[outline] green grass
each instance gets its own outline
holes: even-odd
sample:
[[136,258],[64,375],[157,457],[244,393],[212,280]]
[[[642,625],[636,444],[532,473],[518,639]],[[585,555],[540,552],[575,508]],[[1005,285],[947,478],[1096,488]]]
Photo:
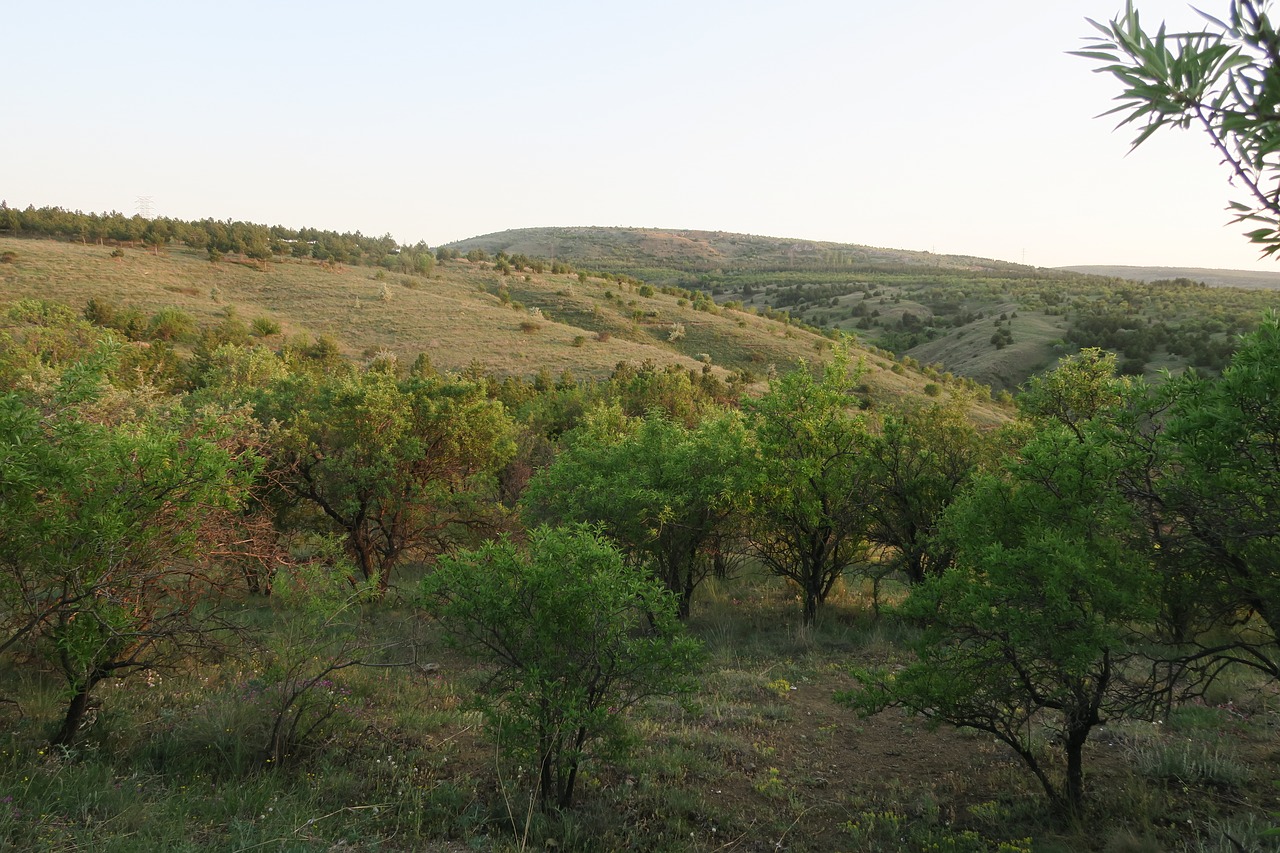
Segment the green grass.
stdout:
[[[836,593],[811,631],[798,630],[799,608],[789,587],[749,567],[735,579],[709,581],[695,600],[691,630],[708,645],[700,688],[685,699],[656,698],[632,713],[629,751],[585,764],[576,808],[560,816],[531,811],[532,770],[501,759],[483,720],[467,703],[478,674],[444,651],[430,624],[419,627],[419,667],[343,670],[341,709],[305,748],[278,767],[263,760],[263,721],[250,696],[265,672],[254,649],[218,662],[106,687],[98,720],[78,748],[60,753],[45,746],[62,701],[58,686],[30,666],[0,669],[0,694],[20,703],[0,708],[0,850],[417,850],[709,851],[727,849],[963,851],[1088,850],[1227,850],[1225,836],[1246,837],[1264,851],[1262,832],[1279,803],[1264,759],[1278,747],[1275,712],[1255,700],[1243,718],[1239,703],[1271,688],[1238,674],[1221,687],[1232,705],[1179,707],[1164,725],[1132,723],[1099,736],[1089,749],[1090,814],[1079,827],[1054,822],[1031,780],[1005,748],[980,733],[937,729],[892,711],[862,720],[833,701],[832,693],[852,686],[848,666],[899,660],[909,629],[870,614],[867,586],[855,579]],[[406,613],[375,608],[365,628],[371,641],[404,636]],[[289,613],[250,601],[246,622],[281,636]]]

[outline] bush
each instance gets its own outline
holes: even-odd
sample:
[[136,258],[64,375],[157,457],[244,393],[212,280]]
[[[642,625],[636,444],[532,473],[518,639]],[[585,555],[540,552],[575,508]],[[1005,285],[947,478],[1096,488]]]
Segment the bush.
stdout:
[[189,314],[179,309],[173,308],[164,308],[152,315],[148,325],[147,338],[151,340],[176,341],[192,340],[197,332],[197,325],[195,319]]
[[252,334],[258,337],[267,337],[281,334],[281,327],[279,323],[268,317],[263,316],[254,319],[251,324],[251,328]]
[[486,665],[490,676],[477,700],[504,752],[539,767],[539,799],[544,809],[569,807],[580,763],[601,746],[620,750],[624,740],[623,711],[648,696],[689,692],[698,646],[676,619],[676,599],[649,575],[625,564],[622,554],[600,534],[585,525],[563,528],[540,527],[531,533],[527,550],[518,549],[509,539],[489,542],[476,550],[441,560],[441,569],[423,581],[423,592],[447,632],[449,642]]

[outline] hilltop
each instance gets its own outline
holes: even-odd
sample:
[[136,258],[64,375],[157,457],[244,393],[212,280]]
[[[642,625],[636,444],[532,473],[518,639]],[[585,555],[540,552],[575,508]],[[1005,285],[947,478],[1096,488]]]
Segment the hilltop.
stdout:
[[978,271],[1027,269],[1016,264],[968,256],[946,255],[852,244],[698,230],[592,227],[550,227],[516,229],[480,236],[447,244],[463,252],[478,249],[494,255],[499,252],[568,260],[594,269],[631,274],[647,279],[665,273],[681,280],[689,280],[689,274],[730,271],[823,269],[832,267],[887,266],[897,265]]
[[725,304],[778,312],[817,330],[841,330],[913,363],[932,364],[996,389],[1013,390],[1079,347],[1098,346],[1119,352],[1125,372],[1158,379],[1164,370],[1178,371],[1191,367],[1213,373],[1229,359],[1237,336],[1254,328],[1263,311],[1273,306],[1280,275],[1239,271],[1213,271],[1172,268],[1092,267],[1047,269],[981,258],[719,232],[625,228],[534,228],[500,232],[450,244],[459,251],[537,253],[595,269],[637,277],[657,285],[674,285],[696,289]]

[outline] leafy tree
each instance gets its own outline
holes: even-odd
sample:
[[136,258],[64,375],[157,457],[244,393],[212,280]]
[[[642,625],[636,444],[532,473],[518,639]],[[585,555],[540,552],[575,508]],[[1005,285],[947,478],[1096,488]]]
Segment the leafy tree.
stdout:
[[1083,439],[1083,432],[1088,422],[1120,406],[1132,384],[1128,380],[1116,378],[1116,354],[1097,348],[1088,348],[1064,359],[1052,372],[1031,378],[1017,402],[1023,414],[1033,420],[1057,422],[1071,430],[1077,437]]
[[672,596],[645,574],[628,567],[614,545],[588,527],[538,528],[530,533],[527,550],[504,539],[441,561],[439,570],[426,578],[422,588],[431,608],[447,630],[451,643],[481,661],[489,673],[478,700],[505,750],[536,765],[542,808],[569,808],[581,763],[601,747],[618,748],[622,742],[624,710],[648,696],[678,694],[690,690],[699,645],[682,631]]
[[902,408],[885,416],[879,433],[871,437],[866,455],[868,469],[871,524],[868,530],[869,541],[891,550],[890,566],[902,572],[913,585],[948,568],[952,555],[934,539],[941,516],[966,483],[985,462],[990,444],[967,419],[964,405],[954,402]]
[[745,405],[757,442],[756,458],[748,462],[758,477],[750,490],[749,535],[754,552],[773,573],[796,582],[802,593],[804,625],[812,625],[820,605],[846,570],[866,558],[867,536],[872,520],[868,504],[871,488],[866,460],[871,435],[850,391],[858,377],[850,371],[847,352],[839,348],[834,359],[822,367],[816,378],[806,364],[771,383],[770,391]]
[[1123,114],[1121,125],[1138,124],[1142,127],[1133,144],[1135,148],[1163,127],[1199,128],[1208,134],[1217,153],[1233,172],[1233,183],[1246,193],[1246,200],[1230,202],[1236,222],[1259,224],[1246,234],[1268,257],[1280,250],[1280,174],[1274,154],[1280,146],[1280,124],[1276,112],[1280,97],[1280,35],[1269,19],[1266,0],[1233,0],[1226,22],[1200,12],[1211,28],[1199,32],[1167,34],[1163,24],[1152,37],[1141,25],[1138,12],[1129,0],[1122,15],[1105,24],[1089,21],[1102,34],[1077,55],[1104,63],[1097,71],[1114,75],[1124,87],[1111,114]]
[[484,528],[493,522],[493,474],[511,454],[510,421],[500,404],[487,398],[481,385],[438,377],[398,379],[386,371],[371,370],[356,376],[314,379],[298,376],[275,385],[261,398],[260,411],[283,424],[276,464],[290,495],[318,509],[329,528],[344,535],[349,555],[364,579],[377,578],[384,589],[397,565],[407,556],[429,557],[449,549],[459,531]]
[[1234,640],[1209,646],[1201,654],[1228,657],[1280,678],[1280,493],[1280,316],[1272,314],[1243,343],[1219,379],[1207,379],[1191,374],[1171,383],[1166,390],[1171,403],[1161,449],[1167,456],[1156,490],[1180,562],[1173,567],[1194,590],[1194,603],[1218,622],[1236,627]]
[[738,508],[749,437],[738,413],[722,413],[691,429],[654,410],[636,424],[615,408],[598,411],[586,426],[572,433],[567,448],[533,479],[526,502],[540,514],[557,520],[595,522],[618,543],[633,564],[650,568],[678,601],[680,617],[687,617],[694,589],[714,565],[713,546]]
[[67,681],[70,701],[53,743],[69,745],[80,731],[94,688],[104,680],[158,667],[175,655],[205,647],[219,627],[215,600],[236,580],[233,570],[216,558],[236,540],[236,511],[246,497],[259,464],[251,424],[238,415],[213,410],[192,414],[175,404],[155,402],[148,393],[123,394],[102,383],[112,366],[114,349],[109,343],[69,370],[48,391],[31,398],[11,392],[0,399],[0,651],[27,647],[49,660]]
[[[1146,713],[1165,686],[1140,674],[1153,672],[1136,662],[1139,641],[1129,627],[1150,620],[1154,577],[1148,550],[1135,545],[1142,540],[1133,509],[1114,486],[1120,462],[1105,442],[1088,434],[1083,442],[1066,426],[1046,423],[1003,472],[982,475],[947,512],[943,532],[956,554],[956,566],[917,585],[899,612],[923,627],[913,646],[917,659],[896,674],[862,673],[869,689],[843,698],[869,712],[894,704],[938,722],[984,730],[1010,746],[1031,770],[1055,805],[1078,814],[1084,799],[1083,748],[1092,730],[1112,719]],[[1045,726],[1057,733],[1065,764],[1059,777],[1035,736]]]

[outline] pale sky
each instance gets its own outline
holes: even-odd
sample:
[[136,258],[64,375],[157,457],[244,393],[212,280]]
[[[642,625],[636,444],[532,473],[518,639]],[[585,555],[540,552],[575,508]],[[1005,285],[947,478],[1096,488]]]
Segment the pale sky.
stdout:
[[[1163,133],[1128,155],[1131,132],[1102,117],[1119,84],[1092,71],[1093,62],[1065,55],[1093,32],[1083,18],[1111,19],[1124,0],[793,0],[770,2],[525,0],[310,2],[1,2],[7,75],[0,104],[0,197],[15,207],[54,205],[87,211],[138,212],[137,198],[149,195],[154,214],[190,219],[207,217],[361,232],[431,245],[517,227],[584,225],[706,229],[982,256],[1038,265],[1113,264],[1280,269],[1259,257],[1224,209],[1235,193],[1206,138],[1188,131]],[[1144,21],[1199,27],[1199,20],[1182,1],[1138,0]],[[1203,0],[1204,11],[1225,17],[1229,0]]]

